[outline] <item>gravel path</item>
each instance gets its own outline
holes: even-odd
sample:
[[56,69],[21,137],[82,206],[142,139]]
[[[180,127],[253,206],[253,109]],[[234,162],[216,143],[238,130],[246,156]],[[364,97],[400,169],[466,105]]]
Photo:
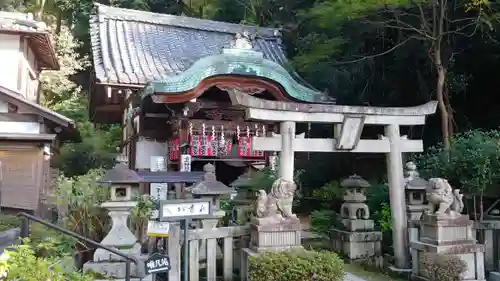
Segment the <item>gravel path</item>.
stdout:
[[345,273],[344,281],[367,281],[366,279],[362,278],[348,272]]

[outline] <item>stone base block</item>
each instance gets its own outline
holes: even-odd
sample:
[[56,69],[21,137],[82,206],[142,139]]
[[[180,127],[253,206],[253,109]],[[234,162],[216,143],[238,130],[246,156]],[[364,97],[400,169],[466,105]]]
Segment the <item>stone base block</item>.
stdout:
[[489,273],[488,281],[500,281],[500,273],[495,271],[493,271]]
[[[83,271],[91,271],[102,274],[108,277],[111,277],[119,279],[125,278],[125,269],[126,263],[123,261],[102,261],[98,262],[88,262],[83,265]],[[148,257],[148,255],[141,255],[137,257],[137,264],[131,262],[131,276],[138,278],[145,277],[145,264],[144,264]]]
[[[95,251],[93,259],[94,262],[107,261],[125,261],[125,259],[108,251],[101,248],[100,248]],[[139,243],[135,243],[130,249],[121,249],[119,250],[125,254],[132,256],[137,256],[141,254],[141,246]]]
[[333,229],[330,233],[332,244],[332,248],[333,250],[342,254],[351,260],[355,260],[381,256],[381,247],[382,233],[377,231],[367,232],[349,232],[349,231]]
[[342,223],[346,229],[347,230],[352,232],[357,231],[371,231],[374,229],[375,225],[373,220],[357,219],[342,219]]
[[251,239],[250,244],[251,249],[257,252],[272,250],[270,251],[280,250],[284,250],[296,248],[301,248],[301,234],[302,232],[300,222],[296,222],[290,223],[284,223],[264,225],[259,225],[251,224],[250,231],[250,235]]
[[472,231],[473,222],[469,218],[468,216],[463,215],[455,217],[444,216],[424,214],[420,222],[420,241],[431,244],[441,245],[452,244],[457,244],[459,240],[465,243],[474,243],[475,241]]
[[427,280],[427,277],[422,274],[421,258],[423,253],[439,253],[453,255],[460,257],[467,265],[467,269],[463,276],[462,280],[473,281],[481,281],[485,279],[484,258],[484,245],[460,243],[453,245],[436,245],[420,242],[411,242],[412,256],[412,276],[420,280]]

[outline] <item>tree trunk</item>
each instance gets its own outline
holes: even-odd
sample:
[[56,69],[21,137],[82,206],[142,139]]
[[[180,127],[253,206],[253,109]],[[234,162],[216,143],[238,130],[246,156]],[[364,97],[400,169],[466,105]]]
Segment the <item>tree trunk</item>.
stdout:
[[441,50],[438,43],[434,48],[434,62],[436,67],[437,73],[437,81],[436,94],[438,102],[438,106],[440,111],[441,120],[441,124],[443,143],[444,150],[447,151],[450,149],[450,140],[449,119],[449,115],[445,101],[444,96],[445,81],[446,75],[446,70],[442,64],[441,55]]
[[58,35],[59,35],[61,31],[62,21],[62,12],[59,8],[57,12],[56,25],[55,34]]

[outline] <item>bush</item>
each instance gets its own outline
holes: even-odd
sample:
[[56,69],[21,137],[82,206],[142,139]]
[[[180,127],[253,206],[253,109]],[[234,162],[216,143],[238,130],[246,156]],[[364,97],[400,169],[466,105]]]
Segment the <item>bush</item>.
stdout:
[[15,247],[15,251],[5,251],[0,257],[0,272],[4,280],[43,281],[47,280],[56,281],[64,281],[68,280],[77,281],[91,281],[96,278],[90,274],[82,274],[79,272],[68,272],[58,265],[58,259],[44,258],[37,257],[33,248],[27,245],[20,245]]
[[459,257],[454,255],[450,255],[429,253],[424,253],[421,257],[420,263],[422,268],[422,276],[434,281],[458,281],[462,279],[462,275],[466,270],[467,266],[465,262]]
[[274,252],[266,252],[254,257],[249,257],[249,263],[248,276],[251,281],[318,281],[341,281],[344,277],[343,261],[333,252],[321,252],[302,250],[292,250],[294,251]]
[[320,210],[318,211],[313,211],[310,216],[310,222],[311,230],[316,233],[328,235],[331,229],[335,227],[343,227],[341,224],[341,219],[339,215],[335,212],[330,210]]
[[0,214],[0,231],[6,231],[13,228],[18,228],[21,226],[22,220],[21,218],[14,215],[6,214]]

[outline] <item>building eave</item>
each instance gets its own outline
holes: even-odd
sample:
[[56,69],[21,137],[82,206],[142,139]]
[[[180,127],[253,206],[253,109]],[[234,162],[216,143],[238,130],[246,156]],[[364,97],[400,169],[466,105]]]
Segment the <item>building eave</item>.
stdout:
[[64,135],[66,140],[76,141],[80,141],[81,138],[75,123],[72,119],[68,118],[63,115],[30,101],[25,99],[19,92],[0,86],[0,93],[6,101],[13,104],[17,106],[24,107],[31,109],[35,113],[43,118],[48,120],[61,127],[64,132],[63,134],[61,131],[61,135]]

